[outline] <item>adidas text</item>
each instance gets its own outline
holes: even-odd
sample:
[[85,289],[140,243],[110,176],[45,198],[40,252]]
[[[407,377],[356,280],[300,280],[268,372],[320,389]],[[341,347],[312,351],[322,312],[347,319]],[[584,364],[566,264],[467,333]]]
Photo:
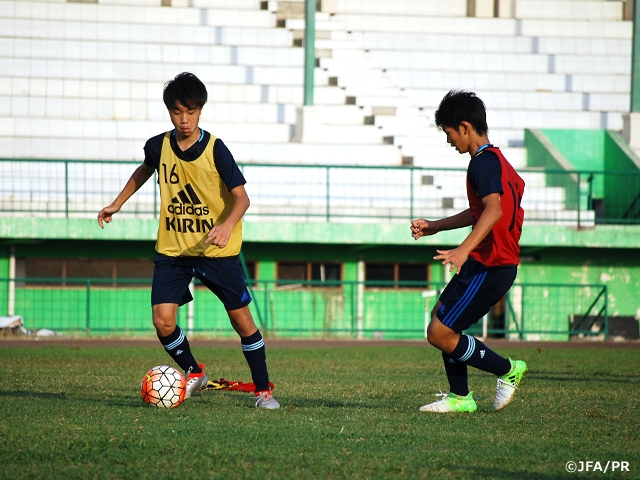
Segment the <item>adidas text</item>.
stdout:
[[177,205],[169,205],[167,209],[169,213],[177,215],[184,215],[182,214],[191,215],[196,215],[200,216],[209,214],[209,206],[200,207],[196,207],[192,205],[188,204],[179,204]]

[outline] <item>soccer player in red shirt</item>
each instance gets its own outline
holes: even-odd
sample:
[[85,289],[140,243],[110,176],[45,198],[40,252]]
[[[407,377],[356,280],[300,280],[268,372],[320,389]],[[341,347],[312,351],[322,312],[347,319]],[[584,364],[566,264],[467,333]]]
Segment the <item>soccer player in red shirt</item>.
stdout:
[[461,154],[469,153],[471,159],[468,167],[466,184],[469,208],[455,215],[435,221],[420,219],[412,220],[411,233],[414,239],[444,231],[471,226],[471,232],[458,247],[450,250],[438,250],[434,259],[450,265],[450,271],[456,269],[456,273],[444,290],[433,310],[427,333],[429,342],[441,351],[450,388],[449,393],[438,401],[422,406],[421,411],[444,413],[453,412],[474,412],[478,408],[468,386],[467,365],[495,374],[497,381],[494,409],[499,411],[511,402],[527,369],[525,362],[502,357],[490,349],[478,339],[463,332],[485,315],[510,289],[516,277],[519,260],[519,244],[524,216],[521,202],[525,183],[498,149],[489,142],[485,104],[472,92],[452,90],[443,98],[435,115],[435,124],[446,133],[448,143]]

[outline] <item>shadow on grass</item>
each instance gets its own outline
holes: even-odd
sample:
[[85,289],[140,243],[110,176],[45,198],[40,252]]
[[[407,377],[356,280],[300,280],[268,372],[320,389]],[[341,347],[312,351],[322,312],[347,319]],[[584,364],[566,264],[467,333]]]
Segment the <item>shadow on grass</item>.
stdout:
[[543,380],[564,382],[568,381],[575,382],[596,382],[619,383],[627,383],[640,382],[640,374],[618,373],[612,372],[596,371],[581,375],[571,371],[561,372],[547,372],[541,371],[533,372],[529,371],[526,376],[523,385],[528,380]]
[[112,398],[106,398],[87,397],[68,395],[63,392],[43,392],[19,390],[0,390],[0,397],[15,398],[53,400],[63,400],[71,402],[83,402],[87,403],[98,404],[115,407],[131,407],[138,408],[143,405],[139,396],[124,396],[118,399]]
[[567,473],[564,469],[564,465],[561,466],[559,472],[547,473],[538,472],[534,473],[508,469],[497,467],[485,468],[487,467],[478,467],[471,465],[468,467],[469,478],[496,479],[506,479],[510,480],[517,479],[527,480],[531,479],[542,480],[554,480]]
[[[98,404],[111,407],[122,407],[139,408],[145,406],[138,395],[131,395],[114,398],[97,398],[99,397],[69,395],[63,392],[45,392],[18,390],[1,390],[0,397],[52,400]],[[354,408],[367,409],[386,408],[385,406],[355,401],[343,401],[326,398],[305,398],[287,397],[286,404],[282,407],[297,408],[316,408],[320,407],[335,408]],[[225,403],[234,404],[255,408],[255,400],[251,393],[233,392],[221,392],[211,393],[207,392],[203,395],[194,396],[194,400],[207,402],[206,396],[214,395],[222,397]]]
[[[316,408],[320,407],[337,408],[356,408],[369,409],[388,408],[388,405],[377,405],[370,402],[336,400],[336,398],[317,397],[313,398],[305,398],[286,395],[286,400],[282,401],[279,397],[276,389],[273,396],[281,403],[283,408]],[[202,397],[207,397],[210,395],[223,397],[224,401],[243,403],[248,401],[247,405],[251,407],[255,407],[255,398],[251,392],[222,391],[206,391],[202,392]]]
[[64,392],[55,393],[51,392],[39,392],[19,390],[9,391],[4,390],[0,392],[0,397],[32,398],[36,398],[45,399],[49,400],[52,399],[60,400],[69,399]]
[[320,407],[335,408],[345,408],[368,409],[389,409],[388,405],[377,405],[369,403],[359,402],[356,401],[352,402],[339,401],[334,399],[320,398],[316,398],[312,399],[308,398],[298,398],[289,396],[287,399],[286,406],[296,408],[316,408]]

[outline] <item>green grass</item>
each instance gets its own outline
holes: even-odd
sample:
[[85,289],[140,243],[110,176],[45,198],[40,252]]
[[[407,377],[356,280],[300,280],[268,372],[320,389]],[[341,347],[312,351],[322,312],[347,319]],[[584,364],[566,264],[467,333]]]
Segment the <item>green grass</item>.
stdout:
[[[434,393],[448,388],[440,354],[433,347],[409,345],[405,347],[374,346],[322,348],[269,348],[268,360],[276,397],[284,407],[275,411],[257,410],[250,394],[226,391],[206,391],[175,409],[159,410],[142,405],[139,394],[140,380],[147,369],[159,363],[173,364],[161,348],[68,348],[51,346],[29,349],[0,347],[0,414],[0,478],[20,479],[57,478],[133,479],[240,478],[284,479],[389,478],[498,479],[599,477],[603,474],[566,473],[567,461],[628,461],[631,473],[607,474],[608,478],[640,478],[639,406],[640,349],[544,349],[529,347],[501,349],[499,353],[527,361],[530,371],[513,403],[499,413],[491,410],[496,377],[470,368],[470,384],[480,408],[473,414],[437,415],[417,411],[420,406],[436,399]],[[206,363],[210,377],[251,381],[240,348],[194,348],[198,360]]]

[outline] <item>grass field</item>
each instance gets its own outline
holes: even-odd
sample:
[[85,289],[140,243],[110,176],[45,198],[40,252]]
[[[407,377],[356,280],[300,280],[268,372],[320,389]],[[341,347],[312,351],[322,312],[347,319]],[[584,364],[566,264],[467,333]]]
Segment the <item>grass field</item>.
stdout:
[[[470,369],[470,384],[480,408],[473,414],[442,415],[419,412],[418,407],[437,398],[433,395],[448,388],[439,353],[433,348],[414,345],[311,348],[268,348],[268,360],[281,410],[269,411],[255,409],[251,394],[229,391],[206,391],[173,410],[160,410],[142,405],[139,394],[140,379],[150,366],[172,362],[159,346],[110,348],[78,347],[3,348],[0,343],[1,388],[0,451],[0,478],[15,479],[59,478],[124,479],[255,478],[265,479],[418,478],[453,479],[640,478],[640,349],[539,349],[524,343],[518,348],[502,348],[499,353],[526,360],[530,371],[513,403],[500,413],[491,410],[496,377]],[[196,358],[206,363],[209,377],[251,381],[240,348],[195,347]],[[628,462],[630,472],[568,473],[564,466],[571,461]]]

